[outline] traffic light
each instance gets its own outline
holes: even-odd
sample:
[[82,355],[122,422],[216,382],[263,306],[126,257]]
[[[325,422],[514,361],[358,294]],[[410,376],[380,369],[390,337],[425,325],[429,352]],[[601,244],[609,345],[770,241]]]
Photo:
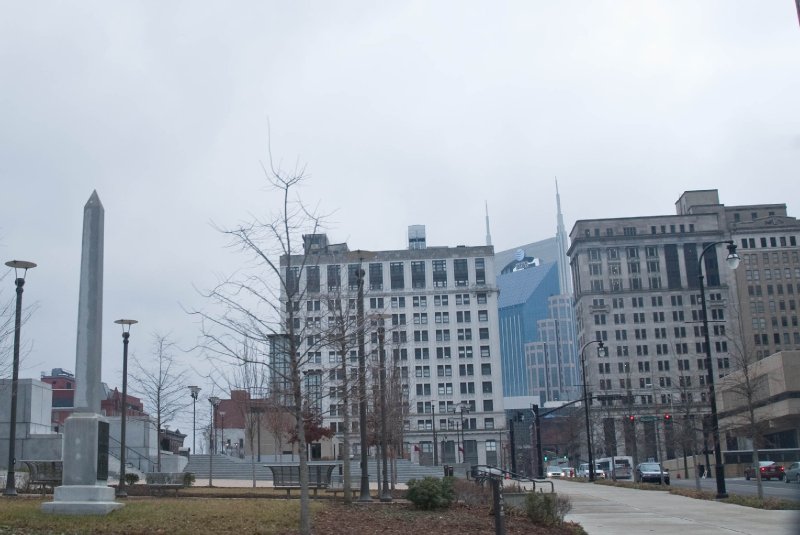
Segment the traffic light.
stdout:
[[544,461],[547,462],[548,460],[548,456],[546,455],[544,455]]
[[627,418],[630,423],[634,423],[635,421],[635,416],[633,415],[628,415],[628,417]]
[[665,422],[670,422],[672,418],[671,414],[670,413],[666,413],[665,412],[664,417]]

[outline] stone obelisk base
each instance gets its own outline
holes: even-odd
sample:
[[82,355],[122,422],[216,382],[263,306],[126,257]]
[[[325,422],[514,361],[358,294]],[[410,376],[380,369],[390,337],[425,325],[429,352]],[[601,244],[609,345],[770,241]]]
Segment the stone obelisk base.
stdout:
[[42,511],[46,513],[81,515],[104,515],[125,505],[114,501],[115,490],[107,485],[108,431],[108,424],[105,419],[96,414],[86,413],[79,413],[73,415],[66,420],[64,428],[63,467],[63,485],[55,488],[53,501],[42,504]]

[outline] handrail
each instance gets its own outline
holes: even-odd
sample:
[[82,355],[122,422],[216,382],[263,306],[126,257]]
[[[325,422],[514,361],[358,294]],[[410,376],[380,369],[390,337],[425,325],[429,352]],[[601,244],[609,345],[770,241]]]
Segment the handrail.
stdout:
[[542,479],[538,479],[532,478],[526,475],[517,474],[507,470],[493,466],[485,465],[476,465],[472,467],[472,473],[475,480],[481,483],[488,479],[500,479],[498,480],[511,479],[520,482],[531,482],[535,492],[537,484],[549,484],[551,488],[551,493],[554,493],[554,486],[552,480]]
[[[153,459],[137,450],[133,449],[127,445],[125,446],[126,454],[126,463],[136,467],[139,470],[143,472],[148,472],[150,467],[157,465]],[[109,444],[116,444],[116,449],[121,450],[122,443],[114,437],[109,436]],[[132,462],[131,454],[136,455],[138,463],[136,465]],[[119,455],[114,453],[110,447],[109,450],[109,455],[112,455],[119,460]],[[142,468],[142,462],[143,460],[149,463],[145,469]]]

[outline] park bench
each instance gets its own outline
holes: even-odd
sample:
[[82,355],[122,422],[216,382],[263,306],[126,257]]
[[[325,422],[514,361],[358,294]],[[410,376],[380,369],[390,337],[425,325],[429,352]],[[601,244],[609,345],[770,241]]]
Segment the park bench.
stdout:
[[42,461],[24,460],[23,463],[28,468],[29,474],[29,485],[39,485],[43,495],[48,487],[52,489],[62,484],[63,472],[63,463],[59,460]]
[[[300,469],[299,464],[263,465],[271,470],[273,478],[273,488],[286,490],[287,498],[289,498],[292,490],[301,489],[299,473]],[[308,463],[309,485],[309,489],[313,490],[314,496],[317,496],[318,489],[328,489],[331,485],[331,478],[333,471],[338,465],[334,463]]]
[[169,490],[174,490],[177,497],[178,490],[185,488],[185,473],[181,472],[150,472],[145,475],[145,480],[148,490],[151,495],[157,494],[163,496]]

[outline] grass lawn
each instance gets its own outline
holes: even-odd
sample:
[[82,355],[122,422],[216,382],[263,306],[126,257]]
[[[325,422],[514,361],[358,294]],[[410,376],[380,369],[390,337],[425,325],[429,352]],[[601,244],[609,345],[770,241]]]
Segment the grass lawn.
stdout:
[[[208,498],[130,498],[125,501],[126,506],[106,516],[77,516],[44,514],[41,510],[42,499],[21,497],[13,499],[1,499],[0,504],[0,534],[13,533],[25,534],[30,533],[101,533],[120,534],[161,533],[170,534],[235,533],[244,534],[253,533],[276,534],[296,533],[299,522],[299,500]],[[312,513],[323,506],[318,503],[312,503]]]

